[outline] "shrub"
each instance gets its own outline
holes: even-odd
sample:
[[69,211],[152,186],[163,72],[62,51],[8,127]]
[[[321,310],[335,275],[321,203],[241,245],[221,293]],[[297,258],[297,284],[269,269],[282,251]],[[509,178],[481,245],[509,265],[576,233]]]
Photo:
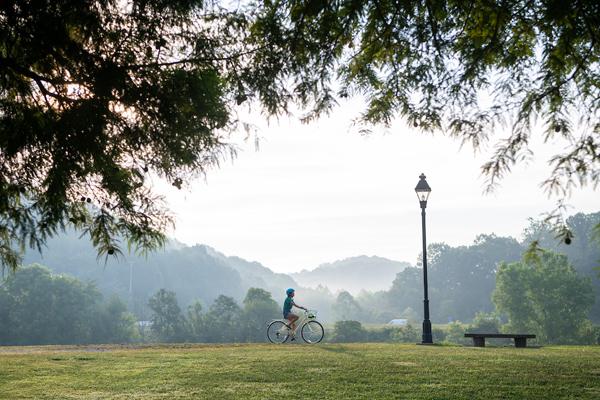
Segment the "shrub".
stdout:
[[578,344],[588,344],[586,345],[595,344],[600,344],[600,326],[595,326],[589,321],[585,321],[587,322],[583,323],[578,333],[578,338],[575,343]]
[[334,326],[334,330],[331,341],[335,343],[360,342],[364,341],[367,337],[367,331],[362,327],[361,323],[357,321],[350,320],[348,321],[337,321]]
[[411,343],[415,343],[420,341],[420,333],[411,325],[409,324],[405,326],[397,329],[392,333],[390,337],[392,341],[396,342]]
[[454,321],[448,325],[446,332],[447,332],[445,339],[445,341],[449,343],[462,344],[468,344],[470,341],[470,339],[463,337],[466,330],[464,325],[459,322],[461,321]]
[[434,343],[437,343],[445,341],[447,334],[445,330],[441,328],[433,327],[432,330],[432,335]]
[[384,328],[372,329],[367,330],[367,340],[370,342],[390,342],[394,333],[399,328],[393,327],[382,327]]
[[468,328],[468,332],[473,333],[499,333],[501,330],[501,322],[496,314],[490,313],[478,312],[472,322]]

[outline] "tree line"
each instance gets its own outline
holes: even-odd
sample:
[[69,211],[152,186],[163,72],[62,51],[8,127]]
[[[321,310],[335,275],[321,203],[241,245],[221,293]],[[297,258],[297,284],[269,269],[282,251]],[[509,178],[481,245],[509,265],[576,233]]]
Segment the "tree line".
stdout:
[[[491,313],[478,312],[469,325],[456,320],[452,321],[441,328],[434,329],[434,340],[465,344],[464,333],[468,331],[491,333],[505,332],[510,333],[536,333],[538,343],[551,344],[600,344],[600,326],[596,326],[587,318],[594,301],[593,287],[589,278],[579,276],[575,270],[569,263],[566,256],[549,251],[544,251],[534,257],[525,257],[520,261],[509,263],[504,262],[499,265],[496,280],[496,285],[490,297],[495,309]],[[420,331],[416,330],[410,325],[399,330],[389,328],[370,330],[363,328],[359,321],[354,320],[336,321],[332,340],[338,342],[361,341],[416,341],[419,337]],[[348,310],[361,311],[360,307],[348,293],[341,293],[335,305],[346,305]],[[417,313],[407,318],[413,324],[419,323]]]
[[[176,243],[164,252],[153,253],[146,258],[131,255],[118,263],[110,260],[104,268],[99,268],[91,245],[72,233],[51,240],[42,260],[37,252],[28,252],[24,258],[27,263],[43,263],[56,272],[71,275],[83,281],[92,280],[107,298],[115,294],[126,300],[129,310],[140,320],[149,320],[152,313],[147,301],[161,288],[174,291],[181,306],[185,309],[197,299],[208,306],[221,294],[232,297],[241,305],[248,288],[255,287],[265,289],[275,296],[285,287],[297,287],[301,301],[319,310],[320,318],[326,322],[351,319],[367,323],[384,323],[399,317],[413,317],[416,321],[422,308],[422,274],[419,255],[416,264],[407,268],[390,280],[390,289],[377,292],[350,293],[345,291],[334,293],[325,287],[302,288],[288,275],[274,273],[264,266],[234,257],[227,257],[206,246],[178,247]],[[580,277],[590,277],[596,300],[587,316],[596,323],[600,323],[600,281],[596,268],[600,263],[600,248],[593,238],[595,225],[600,222],[600,212],[587,214],[580,213],[566,219],[570,229],[575,235],[570,245],[557,241],[551,227],[542,221],[531,219],[520,240],[491,234],[478,236],[471,245],[451,246],[444,243],[431,243],[428,250],[429,286],[432,305],[432,320],[438,324],[456,320],[470,322],[478,312],[492,312],[495,308],[491,296],[496,286],[496,276],[500,262],[517,262],[534,240],[541,247],[565,255]]]
[[[464,332],[524,332],[537,334],[537,343],[550,344],[600,344],[600,326],[594,326],[588,316],[594,302],[594,290],[590,278],[579,274],[564,255],[549,250],[541,250],[534,254],[526,253],[520,260],[513,262],[500,262],[495,273],[495,284],[488,296],[493,309],[489,312],[476,311],[471,323],[462,323],[457,320],[434,328],[434,339],[438,342],[461,344],[470,343],[464,336]],[[205,312],[200,302],[191,303],[185,314],[179,306],[175,293],[164,289],[159,290],[149,301],[149,307],[153,310],[150,340],[165,342],[265,342],[265,322],[274,318],[280,318],[280,310],[268,291],[257,288],[250,288],[240,307],[232,297],[220,295]],[[326,336],[325,341],[342,342],[418,342],[421,334],[417,313],[413,311],[409,317],[410,323],[403,327],[387,326],[372,329],[364,328],[360,321],[348,319],[352,315],[360,315],[364,320],[365,314],[376,311],[365,309],[347,292],[341,292],[332,307],[335,313],[341,317]]]
[[[525,230],[522,243],[512,238],[481,234],[472,245],[454,247],[441,243],[430,244],[428,253],[429,283],[432,319],[433,323],[462,326],[477,318],[477,314],[493,315],[499,322],[500,330],[536,332],[541,341],[551,343],[586,342],[600,321],[600,284],[597,267],[600,263],[600,248],[594,238],[594,227],[600,220],[600,213],[580,214],[568,218],[567,222],[575,236],[572,245],[557,244],[550,226],[533,219]],[[224,342],[264,340],[264,321],[280,317],[280,310],[268,289],[251,287],[247,290],[237,286],[234,294],[223,294],[207,299],[201,293],[210,281],[214,286],[211,290],[218,293],[222,285],[212,281],[210,271],[218,268],[217,264],[207,270],[193,263],[194,256],[207,256],[206,250],[186,255],[186,272],[198,270],[207,279],[196,286],[193,281],[187,282],[185,296],[166,288],[155,289],[145,297],[144,314],[133,316],[130,312],[135,308],[106,291],[103,296],[96,286],[70,277],[51,273],[47,268],[38,265],[23,267],[12,273],[0,284],[0,344],[105,343],[136,341],[163,341]],[[298,301],[319,310],[326,323],[353,320],[361,323],[382,324],[394,318],[406,318],[416,327],[422,319],[422,269],[418,266],[409,267],[398,273],[389,290],[354,296],[344,290],[335,296],[324,288],[308,291],[298,287]],[[151,328],[139,330],[135,320],[151,320]],[[535,242],[545,250],[528,251],[526,244]],[[196,300],[189,300],[191,293],[196,293]],[[66,259],[74,251],[64,251]],[[70,261],[75,271],[76,259]]]
[[96,258],[92,245],[88,241],[80,239],[72,230],[59,237],[50,240],[42,258],[38,252],[30,251],[25,254],[24,265],[39,263],[49,267],[53,272],[68,275],[83,281],[93,281],[101,293],[107,296],[117,295],[126,300],[130,311],[140,320],[150,320],[151,310],[148,306],[148,301],[159,289],[164,288],[175,292],[181,305],[185,308],[194,301],[199,300],[204,304],[210,304],[221,294],[232,297],[238,302],[242,302],[245,294],[250,287],[259,287],[274,293],[280,292],[284,288],[298,286],[289,275],[275,273],[260,264],[251,262],[235,257],[228,257],[209,247],[202,245],[186,246],[173,240],[165,250],[151,253],[145,257],[131,254],[117,260],[109,259],[103,268]]
[[162,289],[149,299],[149,306],[152,310],[150,333],[147,340],[163,342],[200,342],[213,343],[236,342],[265,342],[267,322],[273,319],[281,318],[281,309],[272,298],[270,293],[261,288],[249,288],[241,306],[236,302],[234,298],[223,295],[218,296],[206,311],[200,301],[192,302],[185,313],[179,306],[175,292]]
[[133,341],[139,339],[135,317],[127,311],[127,306],[116,296],[105,299],[92,283],[84,283],[71,277],[53,274],[49,269],[40,265],[31,265],[20,269],[6,279],[0,287],[0,345],[67,344],[102,343],[120,343]]
[[249,288],[241,306],[231,296],[219,295],[205,312],[201,301],[194,301],[187,309],[185,313],[181,310],[174,292],[162,288],[149,299],[148,306],[152,311],[149,327],[140,324],[127,309],[127,305],[115,295],[105,300],[93,283],[85,283],[71,277],[52,273],[48,268],[36,264],[21,268],[7,278],[0,288],[0,345],[29,345],[148,342],[256,342],[265,340],[266,321],[280,317],[281,311],[269,292],[259,288]]
[[[145,327],[138,325],[123,302],[116,295],[105,301],[93,284],[81,282],[71,277],[53,274],[43,266],[34,265],[20,269],[8,278],[0,289],[0,344],[9,345],[150,342],[201,342],[206,343],[265,342],[266,321],[280,317],[281,310],[268,291],[258,288],[250,288],[240,306],[233,297],[219,295],[206,310],[201,301],[195,301],[184,311],[180,306],[175,292],[164,289],[158,290],[148,301],[151,317]],[[478,312],[470,325],[456,321],[434,329],[434,340],[465,344],[464,331],[498,332],[502,331],[536,333],[539,343],[597,343],[600,339],[600,327],[593,326],[587,315],[593,303],[594,295],[590,279],[578,275],[565,256],[547,250],[540,254],[510,263],[502,262],[498,269],[496,286],[490,297],[495,307],[492,313]],[[341,292],[332,308],[344,318],[336,322],[325,341],[340,342],[374,341],[379,342],[413,342],[419,339],[418,315],[414,310],[408,326],[365,329],[359,321],[351,320],[353,314],[365,312],[349,293]]]
[[[470,322],[479,312],[490,313],[497,311],[501,296],[495,292],[511,290],[510,298],[515,298],[518,294],[523,302],[544,304],[544,311],[554,302],[570,305],[565,313],[584,313],[584,317],[600,324],[600,283],[598,267],[600,263],[600,248],[593,229],[600,221],[600,213],[585,214],[580,213],[567,218],[567,224],[576,235],[571,246],[557,241],[550,225],[533,219],[525,230],[521,243],[514,238],[492,235],[479,235],[472,245],[452,247],[444,243],[433,243],[428,246],[428,270],[431,313],[432,321],[438,323],[457,321]],[[361,293],[356,296],[344,291],[339,293],[331,306],[336,320],[355,320],[371,323],[382,323],[394,318],[403,317],[414,320],[422,319],[422,289],[423,279],[420,258],[416,266],[407,268],[398,273],[389,290],[372,293]],[[503,281],[516,276],[508,271],[519,270],[521,282],[518,289]],[[529,243],[536,243],[546,251],[538,249],[531,253],[528,249]],[[527,315],[544,315],[536,309],[528,308]],[[553,292],[553,298],[541,298],[539,293]],[[550,277],[561,276],[561,278],[551,282]],[[508,307],[509,303],[503,302],[503,307]]]

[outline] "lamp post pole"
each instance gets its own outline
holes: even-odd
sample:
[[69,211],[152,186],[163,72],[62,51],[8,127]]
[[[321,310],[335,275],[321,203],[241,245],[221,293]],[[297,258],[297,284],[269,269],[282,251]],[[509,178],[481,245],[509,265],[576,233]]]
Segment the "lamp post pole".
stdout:
[[424,291],[424,317],[423,326],[422,343],[427,344],[433,343],[432,338],[432,334],[429,310],[428,288],[427,269],[427,262],[426,239],[426,211],[425,213],[426,205],[426,200],[421,202],[422,229],[423,249],[423,261],[422,259],[423,267]]
[[426,234],[426,213],[427,199],[431,191],[431,189],[425,179],[425,174],[420,174],[420,180],[415,190],[418,194],[421,209],[422,229],[422,244],[423,248],[422,252],[422,256],[424,288],[424,318],[423,323],[422,344],[433,344],[432,336],[432,332],[429,311],[428,284],[427,273],[427,257]]

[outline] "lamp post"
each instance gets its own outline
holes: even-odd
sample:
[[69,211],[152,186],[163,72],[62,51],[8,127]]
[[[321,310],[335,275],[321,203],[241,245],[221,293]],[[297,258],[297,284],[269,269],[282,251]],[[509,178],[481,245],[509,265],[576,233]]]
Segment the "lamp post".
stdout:
[[424,318],[423,323],[422,344],[433,344],[431,325],[429,314],[428,284],[427,277],[427,263],[426,240],[426,215],[425,211],[427,204],[427,200],[431,191],[424,174],[420,174],[420,180],[415,189],[420,203],[422,220],[422,236],[423,248],[422,255],[424,286]]

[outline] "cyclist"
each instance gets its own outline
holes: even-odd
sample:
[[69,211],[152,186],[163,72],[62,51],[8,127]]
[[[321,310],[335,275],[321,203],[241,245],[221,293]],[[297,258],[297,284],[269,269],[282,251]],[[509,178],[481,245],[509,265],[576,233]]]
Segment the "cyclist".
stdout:
[[299,316],[291,312],[293,306],[307,311],[306,308],[295,303],[293,299],[295,295],[295,290],[292,288],[288,288],[286,291],[287,297],[284,302],[283,309],[283,317],[289,321],[291,330],[291,341],[295,341],[295,337],[296,321],[298,320]]

